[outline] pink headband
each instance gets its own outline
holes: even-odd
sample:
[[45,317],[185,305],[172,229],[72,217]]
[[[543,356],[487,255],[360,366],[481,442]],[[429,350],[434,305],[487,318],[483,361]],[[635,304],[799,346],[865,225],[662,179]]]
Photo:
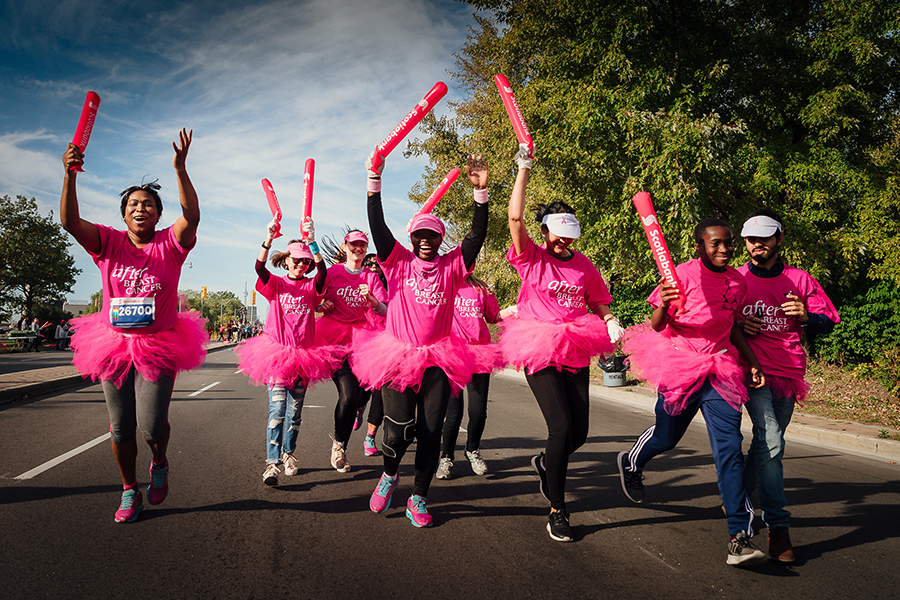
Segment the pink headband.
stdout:
[[350,231],[344,238],[344,243],[359,242],[369,243],[369,239],[365,233],[360,231]]
[[425,214],[420,213],[415,215],[411,221],[408,230],[411,233],[423,229],[433,231],[439,234],[443,237],[445,233],[444,225],[441,220],[432,214],[424,213]]
[[287,246],[287,250],[293,258],[298,259],[306,258],[312,260],[313,260],[313,256],[307,245],[301,242],[295,242]]

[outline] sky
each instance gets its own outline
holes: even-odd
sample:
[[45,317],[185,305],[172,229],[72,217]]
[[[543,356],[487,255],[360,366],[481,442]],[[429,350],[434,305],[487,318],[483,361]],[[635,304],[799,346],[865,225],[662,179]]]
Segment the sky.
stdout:
[[[57,212],[63,177],[61,157],[76,128],[87,91],[97,91],[102,101],[77,184],[82,219],[123,229],[117,193],[132,185],[159,178],[164,208],[159,228],[170,226],[180,214],[171,143],[182,126],[195,131],[186,166],[200,199],[201,217],[197,243],[182,271],[179,289],[231,290],[241,298],[255,283],[254,263],[271,217],[260,180],[271,180],[284,214],[279,250],[299,230],[304,163],[310,157],[316,161],[312,212],[317,234],[337,236],[345,225],[366,229],[364,160],[437,81],[445,81],[451,90],[434,110],[437,116],[451,114],[447,102],[461,97],[448,76],[472,23],[472,7],[446,0],[217,0],[136,2],[123,0],[3,1],[0,17],[5,33],[0,39],[0,195],[35,197],[42,213]],[[426,157],[402,158],[402,144],[386,160],[383,193],[387,222],[399,239],[416,207],[407,194],[424,173]],[[75,240],[70,250],[82,272],[68,301],[86,301],[102,286],[98,269]],[[266,312],[265,299],[256,296],[261,316]]]

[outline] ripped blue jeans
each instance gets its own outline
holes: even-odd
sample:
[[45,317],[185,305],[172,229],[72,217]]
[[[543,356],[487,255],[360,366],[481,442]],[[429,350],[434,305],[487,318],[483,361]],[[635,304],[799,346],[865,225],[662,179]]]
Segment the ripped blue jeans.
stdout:
[[297,439],[301,422],[301,414],[306,391],[306,387],[303,382],[299,382],[291,389],[279,384],[269,384],[268,388],[269,406],[269,411],[267,427],[267,464],[280,464],[283,452],[293,453],[296,448]]

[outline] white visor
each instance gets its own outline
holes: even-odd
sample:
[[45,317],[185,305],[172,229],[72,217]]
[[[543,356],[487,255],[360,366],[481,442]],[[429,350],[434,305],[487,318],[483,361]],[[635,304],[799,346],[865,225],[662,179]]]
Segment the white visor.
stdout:
[[774,235],[778,232],[782,232],[782,225],[777,221],[767,216],[760,215],[749,218],[744,224],[741,233],[742,238],[753,237],[766,238]]
[[580,226],[575,216],[569,213],[557,213],[546,215],[542,219],[542,223],[548,227],[549,231],[559,237],[574,239],[580,237],[581,233]]

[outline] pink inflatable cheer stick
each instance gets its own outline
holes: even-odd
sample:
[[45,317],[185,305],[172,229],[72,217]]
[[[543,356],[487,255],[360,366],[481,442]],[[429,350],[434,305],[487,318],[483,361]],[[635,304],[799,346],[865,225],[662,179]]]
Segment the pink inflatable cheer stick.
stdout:
[[273,187],[269,180],[264,178],[261,181],[274,221],[276,225],[276,229],[272,239],[276,239],[282,236],[280,229],[280,222],[283,215]]
[[444,82],[437,82],[431,89],[393,130],[376,148],[371,167],[376,170],[382,163],[382,157],[386,157],[409,133],[449,90]]
[[[72,143],[76,145],[83,154],[89,141],[101,99],[94,91],[88,91],[77,128],[72,140]],[[75,165],[69,170],[83,172],[81,165]]]
[[654,258],[661,276],[665,279],[665,283],[674,284],[679,295],[671,304],[678,311],[684,308],[685,298],[682,286],[676,275],[675,267],[668,249],[652,203],[650,194],[646,192],[638,192],[632,199],[643,225],[645,233],[652,250]]
[[501,74],[495,74],[495,82],[501,96],[505,108],[514,128],[519,143],[527,145],[529,152],[529,156],[533,158],[534,150],[534,144],[529,130],[526,124],[511,88],[505,76]]
[[458,177],[460,173],[459,168],[454,168],[448,173],[417,213],[418,214],[423,214],[430,213],[439,201],[452,185]]
[[302,240],[306,241],[307,233],[302,228],[303,224],[307,222],[311,217],[313,188],[315,164],[314,159],[306,159],[304,175],[303,192],[303,207],[301,223],[301,227]]

